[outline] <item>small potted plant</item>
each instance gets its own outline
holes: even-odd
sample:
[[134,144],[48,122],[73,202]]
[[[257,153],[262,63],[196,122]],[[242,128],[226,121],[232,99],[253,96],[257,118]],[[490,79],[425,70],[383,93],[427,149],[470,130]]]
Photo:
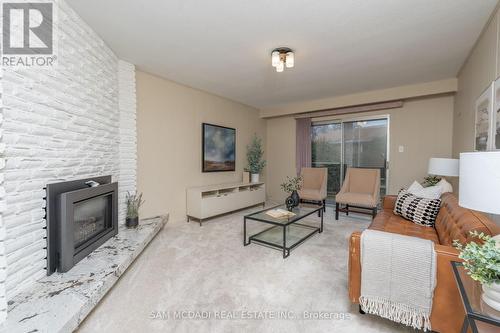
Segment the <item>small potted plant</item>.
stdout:
[[138,196],[137,192],[130,194],[130,192],[127,192],[126,199],[127,210],[126,217],[126,227],[131,228],[135,228],[138,226],[139,218],[139,210],[144,202],[142,199],[142,192]]
[[247,156],[248,165],[246,169],[248,169],[251,175],[251,182],[254,183],[259,182],[259,176],[266,164],[266,162],[263,158],[264,152],[262,148],[262,140],[255,135],[254,136],[251,142],[247,147],[247,152],[246,156]]
[[496,310],[500,312],[500,236],[492,237],[474,231],[470,234],[478,238],[482,243],[471,242],[464,246],[455,240],[453,245],[460,251],[459,258],[464,260],[463,266],[467,271],[468,275],[474,280],[479,281],[482,285],[483,293],[482,298],[485,303]]
[[434,186],[440,182],[441,178],[434,175],[430,175],[424,178],[424,182],[421,184],[425,187],[429,187]]
[[301,189],[302,187],[302,176],[290,177],[287,176],[286,181],[280,185],[282,190],[285,192],[290,194],[291,195],[287,198],[285,202],[288,210],[290,211],[295,207],[299,205],[300,199],[300,198],[297,191]]

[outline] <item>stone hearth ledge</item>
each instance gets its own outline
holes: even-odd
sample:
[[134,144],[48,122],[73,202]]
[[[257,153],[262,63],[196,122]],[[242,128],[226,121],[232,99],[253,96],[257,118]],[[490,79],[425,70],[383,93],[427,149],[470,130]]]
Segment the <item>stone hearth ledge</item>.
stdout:
[[119,225],[119,233],[78,263],[68,273],[56,273],[38,280],[30,290],[17,295],[13,300],[9,301],[7,319],[0,331],[12,333],[19,332],[73,332],[117,281],[126,270],[163,227],[168,220],[168,214],[166,215],[141,220],[139,226],[135,229],[128,229],[123,225]]

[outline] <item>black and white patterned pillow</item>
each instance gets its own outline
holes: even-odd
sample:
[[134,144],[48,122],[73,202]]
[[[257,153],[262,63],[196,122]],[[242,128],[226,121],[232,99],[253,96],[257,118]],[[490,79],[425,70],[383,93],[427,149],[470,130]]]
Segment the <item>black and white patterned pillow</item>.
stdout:
[[394,213],[417,224],[427,226],[434,226],[437,215],[438,215],[441,204],[441,199],[429,199],[415,196],[404,189],[399,192],[394,209]]

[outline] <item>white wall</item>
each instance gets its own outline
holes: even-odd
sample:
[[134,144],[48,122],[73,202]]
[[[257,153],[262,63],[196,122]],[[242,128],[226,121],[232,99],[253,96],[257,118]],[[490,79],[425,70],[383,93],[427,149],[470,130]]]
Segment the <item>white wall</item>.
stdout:
[[[186,187],[241,181],[243,168],[247,165],[246,147],[255,133],[265,140],[266,121],[259,118],[258,110],[224,98],[176,83],[141,71],[137,71],[138,188],[144,193],[145,205],[141,212],[145,216],[157,215],[169,212],[171,221],[186,220]],[[204,122],[236,128],[236,172],[216,172],[202,173],[201,166],[202,143],[201,125]]]
[[[485,27],[475,46],[458,74],[458,90],[455,97],[454,120],[453,145],[453,154],[456,159],[461,152],[473,151],[474,147],[475,123],[475,101],[490,84],[500,76],[500,11],[496,10],[492,15],[489,22]],[[499,225],[500,225],[500,215],[488,215]],[[458,179],[455,179],[455,185],[458,185]]]
[[120,185],[121,211],[123,211],[124,190],[135,190],[136,149],[135,138],[135,66],[119,61],[115,55],[82,19],[63,1],[57,1],[59,34],[58,35],[57,66],[53,68],[42,68],[32,67],[21,69],[4,68],[3,79],[3,139],[6,144],[5,158],[6,162],[5,172],[6,206],[3,216],[6,231],[5,246],[7,266],[6,289],[8,299],[30,286],[32,282],[46,275],[46,225],[44,208],[45,184],[54,182],[110,174],[125,187]]

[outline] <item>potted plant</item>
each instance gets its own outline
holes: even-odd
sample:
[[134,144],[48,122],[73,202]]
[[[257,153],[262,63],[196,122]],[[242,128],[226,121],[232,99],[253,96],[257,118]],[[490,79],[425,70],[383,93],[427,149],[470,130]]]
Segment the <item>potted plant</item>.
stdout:
[[441,178],[433,175],[430,175],[424,178],[424,182],[421,184],[425,187],[427,187],[434,186],[440,182]]
[[262,148],[262,140],[255,135],[254,136],[251,142],[247,147],[247,158],[248,164],[247,168],[251,175],[251,182],[254,183],[259,182],[259,176],[266,164],[266,162],[263,158],[264,152]]
[[478,238],[482,243],[471,242],[464,246],[455,240],[453,245],[460,251],[459,258],[464,259],[464,267],[471,278],[481,283],[483,292],[482,298],[485,303],[496,310],[500,312],[500,236],[492,237],[474,231],[470,234]]
[[139,218],[139,210],[144,202],[142,199],[142,192],[138,196],[137,193],[131,194],[127,191],[126,200],[127,209],[126,218],[126,226],[129,228],[135,228],[138,226]]
[[290,194],[289,198],[288,196],[285,202],[288,210],[290,211],[295,207],[299,205],[300,199],[300,198],[297,191],[301,189],[302,187],[302,176],[290,177],[287,176],[286,181],[280,185],[282,190],[287,193],[291,193]]

